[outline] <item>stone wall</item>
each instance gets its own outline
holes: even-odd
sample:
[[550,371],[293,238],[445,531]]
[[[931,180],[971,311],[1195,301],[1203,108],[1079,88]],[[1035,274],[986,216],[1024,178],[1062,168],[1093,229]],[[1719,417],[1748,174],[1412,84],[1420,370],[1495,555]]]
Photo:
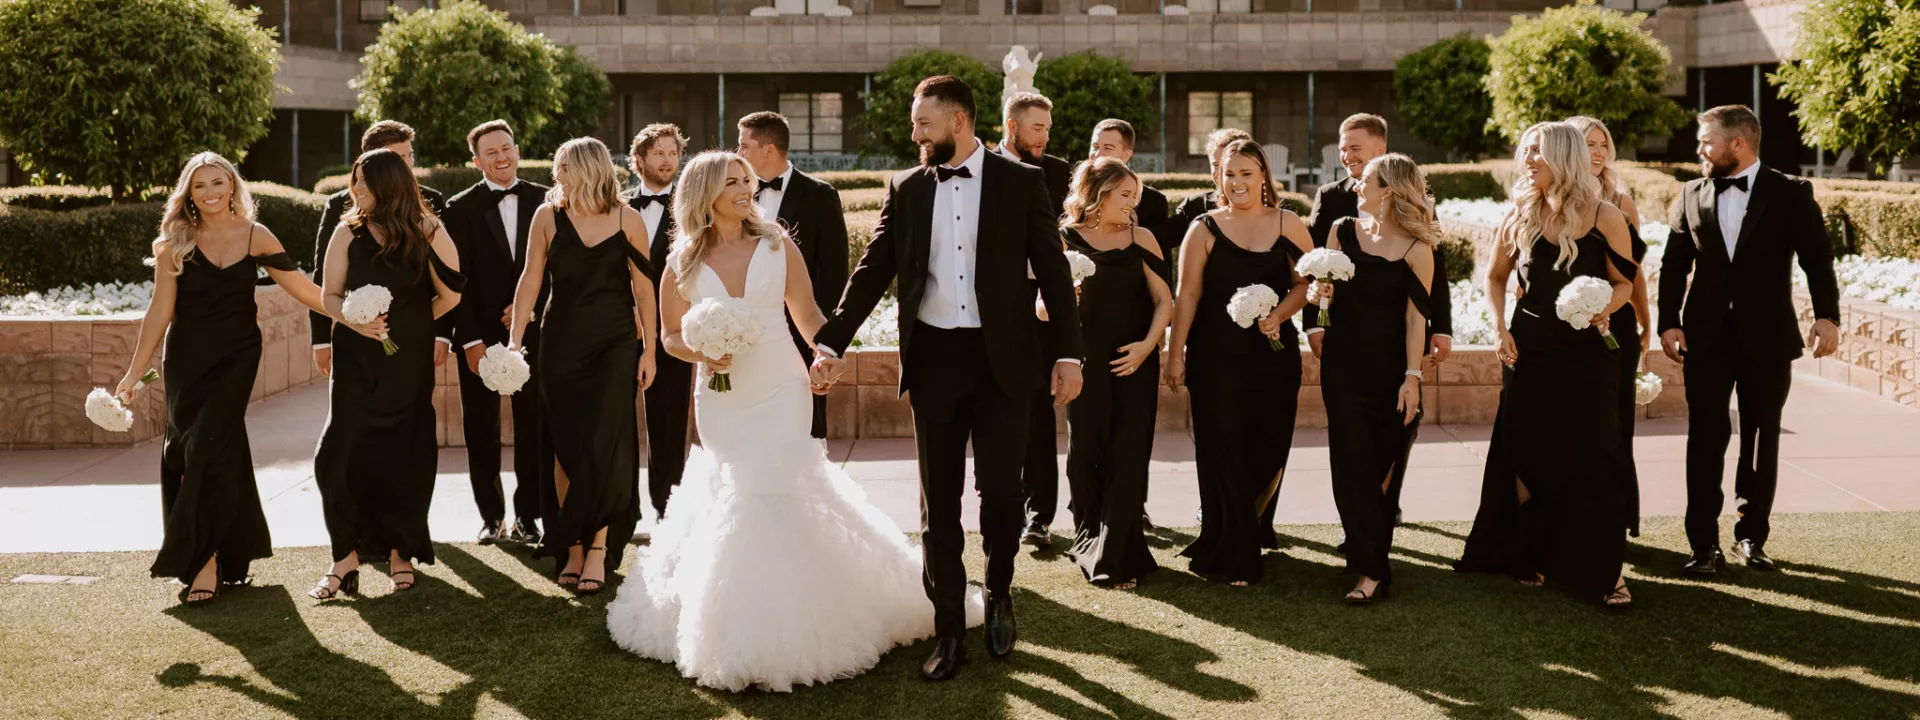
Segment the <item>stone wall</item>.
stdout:
[[[164,430],[165,378],[148,389],[136,402],[134,427],[128,433],[110,433],[95,426],[84,415],[84,400],[93,387],[114,387],[132,359],[141,320],[140,312],[101,317],[56,317],[0,318],[0,450],[128,446],[158,437]],[[308,350],[305,309],[275,286],[255,292],[263,340],[262,358],[251,396],[255,401],[307,385],[318,379]]]
[[[1836,353],[1826,358],[1814,359],[1810,351],[1795,363],[1795,369],[1834,381],[1906,406],[1920,408],[1920,329],[1920,311],[1903,310],[1866,300],[1843,298],[1841,302],[1841,343]],[[1803,294],[1797,294],[1795,300],[1804,331],[1812,322],[1811,299]]]

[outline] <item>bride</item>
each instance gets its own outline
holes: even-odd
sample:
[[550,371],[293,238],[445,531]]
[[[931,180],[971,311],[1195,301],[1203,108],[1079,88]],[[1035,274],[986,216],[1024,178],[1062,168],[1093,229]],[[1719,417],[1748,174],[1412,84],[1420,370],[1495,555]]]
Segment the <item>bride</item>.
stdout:
[[[863,673],[891,648],[933,635],[935,613],[923,590],[921,553],[827,456],[823,442],[810,436],[813,391],[803,361],[784,330],[786,312],[809,342],[825,321],[798,248],[780,227],[758,215],[752,169],[742,157],[728,152],[707,152],[688,163],[672,206],[679,231],[660,282],[664,349],[676,357],[699,364],[695,394],[696,422],[703,445],[694,449],[664,518],[608,609],[608,628],[617,645],[639,655],[675,663],[682,674],[706,686],[737,692],[750,686],[779,692]],[[741,354],[709,359],[688,348],[681,337],[681,319],[692,304],[711,297],[739,297],[756,309],[763,330],[760,340]],[[733,389],[716,393],[705,386],[713,372],[729,373]],[[968,625],[982,623],[984,605],[976,592],[969,598]]]

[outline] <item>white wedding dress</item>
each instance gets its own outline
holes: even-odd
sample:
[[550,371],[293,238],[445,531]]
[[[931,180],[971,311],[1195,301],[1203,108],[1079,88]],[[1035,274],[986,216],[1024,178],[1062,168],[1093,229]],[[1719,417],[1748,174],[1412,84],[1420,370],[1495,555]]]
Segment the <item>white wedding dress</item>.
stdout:
[[[784,243],[763,242],[749,261],[744,298],[757,312],[763,332],[753,346],[732,358],[730,392],[707,390],[709,374],[702,365],[695,377],[696,422],[703,445],[693,448],[680,485],[671,496],[666,515],[608,608],[608,629],[618,646],[640,655],[674,663],[683,675],[707,686],[736,692],[751,686],[774,691],[855,676],[873,667],[886,650],[933,635],[935,614],[922,586],[922,553],[840,468],[829,461],[823,441],[810,437],[812,403],[806,368],[786,329],[784,299],[787,259]],[[729,295],[718,275],[702,264],[690,302]],[[983,622],[984,606],[974,591],[967,612],[970,627]]]

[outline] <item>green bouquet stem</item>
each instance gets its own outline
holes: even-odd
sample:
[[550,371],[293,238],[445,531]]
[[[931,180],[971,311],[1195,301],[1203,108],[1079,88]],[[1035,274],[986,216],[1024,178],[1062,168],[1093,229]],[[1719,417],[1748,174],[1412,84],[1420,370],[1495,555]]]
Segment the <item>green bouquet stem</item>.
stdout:
[[730,375],[727,373],[715,373],[711,377],[707,385],[708,389],[718,392],[726,392],[732,390]]
[[1609,331],[1603,334],[1603,338],[1609,350],[1618,350],[1620,346],[1614,335]]
[[385,355],[392,356],[397,353],[398,347],[389,337],[382,336],[382,347]]

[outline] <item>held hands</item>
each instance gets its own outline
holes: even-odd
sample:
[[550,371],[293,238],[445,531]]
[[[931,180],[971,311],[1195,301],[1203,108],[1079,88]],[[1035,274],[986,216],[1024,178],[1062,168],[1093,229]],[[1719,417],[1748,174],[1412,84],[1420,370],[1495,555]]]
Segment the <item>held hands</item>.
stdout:
[[1814,348],[1813,357],[1818,358],[1823,358],[1834,354],[1837,350],[1839,342],[1837,325],[1833,321],[1826,319],[1816,319],[1813,324],[1808,334],[1808,344]]
[[1664,354],[1672,361],[1684,364],[1684,357],[1687,351],[1687,343],[1683,329],[1674,328],[1668,330],[1661,334],[1662,349]]
[[1082,369],[1078,364],[1065,361],[1057,361],[1053,368],[1051,382],[1051,392],[1056,406],[1066,406],[1080,394],[1083,382]]
[[1403,425],[1411,425],[1420,407],[1421,399],[1421,391],[1420,378],[1409,375],[1405,379],[1398,393],[1396,409],[1404,413]]
[[816,394],[825,394],[831,387],[845,373],[845,361],[841,358],[830,357],[823,353],[817,353],[813,363],[809,370],[809,378],[812,391]]
[[[1451,337],[1447,335],[1431,335],[1432,355],[1435,363],[1445,363],[1451,358]],[[1315,346],[1315,353],[1318,358],[1318,346]],[[1645,340],[1643,335],[1643,345]]]
[[1123,355],[1111,361],[1112,371],[1116,376],[1124,377],[1133,374],[1158,348],[1158,344],[1152,341],[1144,340],[1122,346],[1116,350]]
[[1497,357],[1503,364],[1512,365],[1516,363],[1518,355],[1517,346],[1511,333],[1505,329],[1499,330],[1496,352]]

